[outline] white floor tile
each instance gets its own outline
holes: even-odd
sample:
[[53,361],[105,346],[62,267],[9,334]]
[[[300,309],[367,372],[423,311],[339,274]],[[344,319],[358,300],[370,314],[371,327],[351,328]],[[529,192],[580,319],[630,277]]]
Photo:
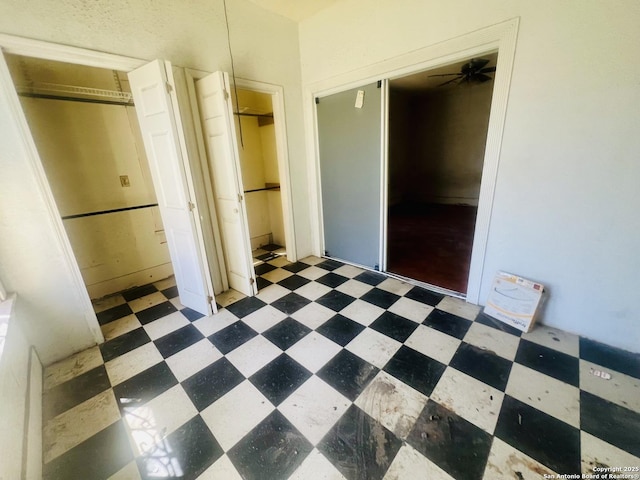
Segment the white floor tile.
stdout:
[[143,327],[151,339],[151,340],[155,340],[164,336],[176,330],[189,324],[189,320],[180,312],[178,311],[162,317],[143,326]]
[[311,303],[291,315],[291,317],[310,328],[314,329],[319,327],[336,314],[334,311],[316,303]]
[[522,334],[522,338],[553,349],[557,350],[575,357],[579,357],[579,337],[576,335],[561,331],[557,329],[540,324],[536,324],[531,332]]
[[115,386],[145,370],[163,361],[163,357],[152,342],[148,343],[115,358],[105,364],[106,371],[112,386]]
[[232,289],[228,290],[215,296],[215,300],[220,306],[225,307],[242,299],[246,297],[246,295]]
[[402,440],[406,439],[427,402],[428,397],[381,370],[356,400],[355,404],[372,417],[378,421]]
[[480,313],[481,307],[467,302],[461,299],[446,296],[438,303],[437,308],[439,309],[470,320],[474,320],[479,313]]
[[369,325],[385,312],[385,310],[372,304],[359,299],[357,299],[340,311],[340,314],[365,326]]
[[365,272],[365,270],[351,265],[343,265],[332,272],[343,276],[349,278],[353,278]]
[[260,334],[275,325],[287,317],[287,315],[281,311],[269,305],[267,305],[245,317],[241,320]]
[[505,392],[511,396],[577,428],[580,423],[579,389],[575,387],[514,362]]
[[513,335],[506,333],[494,328],[476,322],[472,323],[463,340],[468,343],[487,351],[492,352],[508,360],[513,361],[517,352],[519,344],[519,338]]
[[167,298],[160,292],[154,292],[154,293],[137,298],[128,302],[130,307],[134,313],[138,312],[167,301]]
[[435,464],[407,444],[404,444],[394,459],[383,479],[384,480],[414,480],[418,479],[439,480],[455,480]]
[[[282,267],[290,263],[287,259],[286,256],[280,256],[276,258],[267,262],[268,263],[277,267]],[[278,252],[273,252],[276,253]]]
[[107,480],[141,480],[136,461],[132,461],[120,470],[108,478]]
[[272,284],[260,290],[256,297],[266,303],[270,303],[290,293],[290,290],[286,288],[276,284]]
[[95,314],[123,304],[127,302],[121,294],[115,294],[96,300],[92,300],[93,307]]
[[171,287],[175,286],[176,284],[175,276],[171,276],[166,278],[158,281],[153,284],[158,290],[164,290]]
[[169,302],[179,311],[181,310],[186,307],[180,303],[179,298],[180,297],[175,297],[169,300]]
[[310,333],[287,350],[286,353],[295,360],[314,374],[321,368],[343,348],[315,331]]
[[196,480],[242,480],[242,478],[233,465],[227,455],[223,455],[212,465],[201,474]]
[[315,280],[329,273],[327,270],[318,267],[312,266],[299,272],[298,275],[311,280]]
[[72,408],[48,421],[43,430],[43,444],[44,462],[47,463],[84,441],[115,422],[121,417],[113,392],[109,389]]
[[351,296],[355,298],[359,298],[369,291],[373,288],[373,286],[356,280],[355,279],[351,279],[336,288],[336,290]]
[[[640,379],[635,378],[612,370],[607,368],[584,360],[580,360],[580,382],[579,384],[581,389],[605,399],[623,407],[634,411],[640,413]],[[592,374],[597,371],[610,373],[611,379],[606,379]]]
[[423,354],[441,362],[441,363],[448,364],[455,353],[461,342],[457,339],[448,335],[426,326],[420,325],[405,342],[406,345]]
[[224,308],[214,315],[201,318],[192,322],[192,325],[196,327],[205,337],[207,337],[229,326],[238,321],[238,318],[229,311]]
[[[581,452],[582,474],[594,474],[594,467],[601,467],[605,466],[614,467],[640,467],[640,458],[633,455],[587,433],[581,430]],[[640,472],[615,472],[614,475],[624,474],[639,475]]]
[[402,296],[403,296],[412,289],[413,289],[413,285],[407,283],[393,278],[388,278],[376,286],[377,288]]
[[197,410],[182,387],[178,384],[141,406],[124,407],[123,418],[130,436],[131,443],[135,456],[141,455],[154,450],[154,446],[164,438],[198,414]]
[[310,300],[314,301],[323,295],[331,291],[331,288],[325,285],[312,281],[295,290],[295,293],[300,295]]
[[324,261],[326,260],[324,259],[319,257],[313,256],[308,256],[310,257],[306,257],[301,260],[300,261],[309,265],[315,265]]
[[307,480],[311,479],[318,480],[347,480],[317,449],[312,450],[312,451],[288,480]]
[[277,409],[315,446],[333,426],[352,403],[345,397],[323,381],[314,375],[287,398]]
[[545,466],[496,437],[494,437],[483,479],[498,479],[517,478],[523,480],[540,480],[544,478],[557,478],[556,473]]
[[392,356],[395,354],[402,344],[395,340],[372,329],[365,329],[348,344],[345,348],[378,368],[383,368]]
[[239,385],[201,412],[202,418],[209,427],[224,450],[227,451],[231,448],[274,410],[273,406],[263,394],[247,380]]
[[134,330],[142,326],[137,317],[133,314],[131,314],[103,325],[101,329],[106,342],[107,341]]
[[206,338],[186,348],[166,359],[166,362],[177,379],[181,382],[222,357],[222,355],[213,344]]
[[277,268],[261,275],[261,277],[271,282],[276,283],[289,277],[293,275],[293,273],[287,270],[281,268]]
[[451,367],[447,367],[443,375],[430,396],[434,400],[489,433],[493,434],[498,418],[504,396],[502,392]]
[[51,365],[45,368],[43,383],[43,389],[46,391],[69,380],[100,366],[103,362],[102,356],[100,352],[99,347],[95,346]]
[[394,303],[388,310],[393,313],[418,323],[422,323],[431,312],[433,311],[434,307],[403,297]]
[[225,356],[245,377],[249,377],[280,355],[283,351],[261,335],[258,335]]

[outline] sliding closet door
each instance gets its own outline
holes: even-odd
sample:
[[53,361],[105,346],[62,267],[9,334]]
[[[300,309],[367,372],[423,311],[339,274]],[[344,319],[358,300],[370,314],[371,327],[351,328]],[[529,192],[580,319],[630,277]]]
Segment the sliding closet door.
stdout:
[[380,256],[381,204],[381,89],[374,84],[320,98],[317,109],[324,239],[324,249],[327,256],[378,269]]

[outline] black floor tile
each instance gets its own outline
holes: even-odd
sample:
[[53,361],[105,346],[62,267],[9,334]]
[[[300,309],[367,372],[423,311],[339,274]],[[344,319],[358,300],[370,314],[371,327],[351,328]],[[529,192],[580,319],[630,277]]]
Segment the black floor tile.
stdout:
[[289,395],[307,380],[312,374],[297,362],[284,353],[250,377],[249,379],[276,407],[289,396]]
[[315,281],[322,284],[332,288],[335,288],[349,280],[349,278],[331,272],[315,280]]
[[275,251],[284,247],[281,246],[276,244],[271,243],[271,244],[264,245],[259,247],[260,249],[265,250],[271,252]]
[[426,304],[431,306],[435,306],[444,298],[444,294],[439,294],[419,287],[415,287],[404,295],[407,298]]
[[472,322],[466,319],[435,308],[424,321],[423,324],[456,338],[461,339],[464,337],[470,327]]
[[520,337],[523,332],[510,325],[504,323],[481,312],[476,318],[475,321],[482,324],[510,334],[516,336]]
[[167,436],[154,446],[150,452],[136,459],[139,471],[143,480],[162,478],[178,478],[186,480],[194,480],[219,458],[224,454],[223,450],[201,417],[199,414]]
[[353,278],[354,279],[372,286],[376,286],[388,278],[384,275],[372,272],[366,271]]
[[496,436],[512,446],[553,470],[565,474],[580,474],[581,465],[580,456],[580,437],[579,430],[555,418],[509,396],[505,395],[495,432]]
[[310,333],[311,329],[289,317],[262,333],[262,335],[283,350],[286,350]]
[[143,328],[141,327],[121,335],[100,345],[100,349],[104,362],[107,362],[121,355],[130,351],[151,341],[151,339]]
[[192,322],[201,318],[205,316],[204,315],[198,312],[187,307],[186,307],[179,311],[188,319],[188,320]]
[[158,291],[156,287],[152,284],[142,286],[133,288],[125,291],[121,293],[121,294],[127,302],[131,301],[138,298],[154,293]]
[[407,439],[409,444],[457,480],[477,480],[482,479],[492,443],[492,436],[451,411],[429,399]]
[[386,311],[371,324],[369,327],[392,338],[400,342],[405,342],[408,337],[416,330],[419,324],[390,312]]
[[271,252],[265,254],[263,254],[256,257],[255,258],[262,261],[267,261],[272,259],[277,258],[277,255]]
[[158,350],[165,359],[192,345],[205,337],[196,327],[189,324],[183,327],[155,340],[154,342]]
[[273,283],[267,280],[262,277],[258,276],[256,279],[257,287],[259,291],[267,287]]
[[111,386],[104,364],[93,369],[56,386],[49,390],[44,392],[42,404],[43,410],[43,420],[44,422],[110,388]]
[[284,269],[293,273],[298,273],[303,270],[309,268],[309,265],[302,262],[296,262],[289,264],[282,267]]
[[56,458],[45,464],[43,474],[44,480],[81,479],[107,479],[134,459],[127,433],[122,421],[118,420],[93,436]]
[[383,370],[425,395],[430,396],[437,383],[446,369],[445,365],[410,348],[403,345],[389,361],[385,366]]
[[640,378],[640,354],[630,352],[606,345],[595,341],[580,337],[580,358],[607,368],[636,378]]
[[311,280],[294,274],[291,276],[277,283],[282,286],[290,290],[295,290],[310,282]]
[[271,303],[271,307],[272,306],[283,312],[288,315],[292,314],[299,310],[311,302],[310,300],[293,292],[286,295]]
[[200,412],[245,380],[244,376],[225,358],[221,359],[206,367],[182,382],[183,387],[197,409]]
[[232,313],[238,318],[242,318],[256,311],[267,304],[254,296],[244,298],[227,306],[226,309]]
[[355,298],[341,292],[333,290],[316,299],[316,303],[338,312],[353,302]]
[[221,353],[226,354],[245,343],[257,335],[257,332],[256,332],[243,322],[239,321],[215,333],[208,337],[211,342]]
[[520,341],[515,361],[521,364],[569,384],[579,387],[579,362],[578,358],[572,356],[558,351],[523,339]]
[[168,366],[164,361],[149,368],[129,379],[113,387],[114,394],[121,410],[139,406],[151,400],[167,390],[177,384],[178,382]]
[[346,345],[362,331],[366,327],[354,321],[339,314],[337,314],[316,329],[317,332],[342,346]]
[[327,363],[322,369],[317,372],[317,376],[325,381],[352,401],[354,401],[375,376],[379,372],[377,368],[359,357],[346,350],[342,350]]
[[483,382],[501,391],[505,390],[511,369],[513,363],[495,354],[469,344],[462,342],[449,364],[451,366],[462,372]]
[[[318,448],[348,480],[379,480],[383,478],[402,445],[402,441],[381,424],[354,405],[352,405],[336,424],[318,444]],[[412,478],[418,478],[417,474]]]
[[313,449],[311,443],[277,410],[273,412],[231,449],[228,453],[229,458],[243,478],[248,480],[286,479],[295,471]]
[[327,259],[315,265],[317,267],[321,268],[325,270],[332,271],[343,266],[344,266],[344,264],[340,262],[328,259]]
[[170,314],[177,311],[177,309],[171,302],[168,301],[158,304],[144,310],[140,311],[135,314],[141,324],[145,325],[155,320]]
[[258,275],[263,275],[268,272],[276,269],[277,267],[267,263],[263,263],[254,267],[255,274]]
[[392,305],[398,300],[400,299],[400,296],[377,288],[373,288],[363,295],[360,299],[368,302],[384,309],[388,309]]
[[171,299],[179,296],[178,288],[177,286],[173,286],[168,288],[161,291],[161,292],[167,299]]
[[105,310],[96,314],[97,319],[100,325],[104,325],[112,321],[116,320],[133,313],[129,305],[127,303]]
[[580,391],[580,410],[581,416],[580,423],[581,429],[603,440],[608,443],[628,452],[635,456],[640,458],[640,413],[624,408],[584,391]]

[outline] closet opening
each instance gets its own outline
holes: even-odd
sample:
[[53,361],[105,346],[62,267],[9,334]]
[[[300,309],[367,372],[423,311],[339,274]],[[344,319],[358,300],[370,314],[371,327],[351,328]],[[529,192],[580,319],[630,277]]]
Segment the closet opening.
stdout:
[[154,283],[159,291],[166,291],[168,298],[177,298],[177,289],[163,225],[126,73],[118,71],[10,54],[4,55],[59,212],[90,298],[94,301],[125,290]]
[[389,85],[387,228],[387,271],[405,277],[451,292],[466,295],[467,289],[482,176],[497,53],[492,53],[462,60],[454,64],[390,80]]

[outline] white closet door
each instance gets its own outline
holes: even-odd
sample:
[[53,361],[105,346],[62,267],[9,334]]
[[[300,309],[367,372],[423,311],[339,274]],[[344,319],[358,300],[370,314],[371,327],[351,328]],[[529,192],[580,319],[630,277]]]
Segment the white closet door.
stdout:
[[248,229],[236,136],[233,121],[233,113],[229,93],[229,85],[228,74],[221,72],[216,72],[196,81],[196,91],[205,139],[205,144],[213,178],[214,195],[223,241],[229,283],[230,287],[249,296],[254,295],[257,291],[251,253],[250,239]]
[[148,160],[163,222],[181,304],[206,315],[210,315],[212,311],[213,295],[209,287],[211,283],[203,256],[203,240],[196,229],[194,212],[195,206],[189,195],[185,170],[185,160],[180,147],[173,107],[168,92],[172,89],[167,80],[167,75],[163,61],[156,60],[128,74]]

